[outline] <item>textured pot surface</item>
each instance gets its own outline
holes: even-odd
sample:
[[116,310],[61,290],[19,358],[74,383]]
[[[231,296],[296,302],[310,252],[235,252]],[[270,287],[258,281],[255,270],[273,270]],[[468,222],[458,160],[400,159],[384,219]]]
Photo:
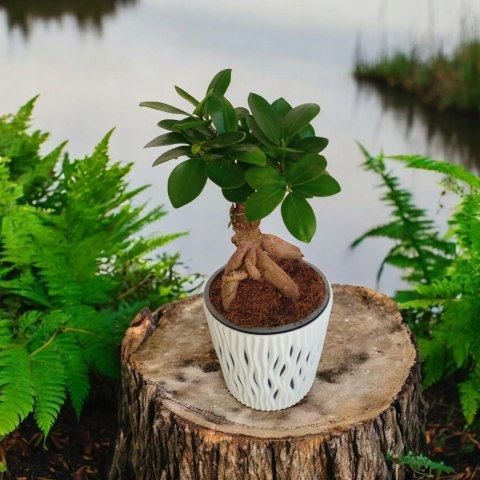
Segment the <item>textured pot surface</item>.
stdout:
[[212,277],[205,287],[204,309],[215,350],[219,359],[225,381],[231,394],[243,404],[254,409],[268,411],[283,409],[295,405],[307,394],[312,387],[322,351],[333,301],[333,294],[330,284],[318,269],[326,287],[327,297],[321,306],[311,315],[304,320],[280,327],[247,329],[236,326],[218,313],[210,303],[208,295],[211,282],[223,269],[219,269]]

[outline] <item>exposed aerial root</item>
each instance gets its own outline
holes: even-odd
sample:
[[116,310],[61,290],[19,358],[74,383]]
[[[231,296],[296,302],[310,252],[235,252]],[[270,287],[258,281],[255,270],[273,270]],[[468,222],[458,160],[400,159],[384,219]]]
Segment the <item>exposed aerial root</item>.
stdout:
[[231,212],[233,229],[235,233],[231,241],[238,247],[227,263],[222,280],[222,305],[227,312],[235,298],[239,283],[247,278],[258,281],[265,280],[274,286],[285,296],[294,299],[298,299],[299,295],[298,287],[290,277],[270,256],[287,259],[301,259],[303,255],[299,248],[274,235],[260,233],[259,222],[250,223],[246,221],[241,205]]
[[263,278],[274,286],[285,296],[296,300],[299,296],[299,290],[297,285],[283,269],[265,253],[262,250],[258,250],[258,260],[257,265],[263,275]]
[[261,244],[264,251],[274,256],[279,258],[290,259],[301,259],[303,255],[300,249],[296,246],[289,243],[277,236],[270,234],[261,234]]

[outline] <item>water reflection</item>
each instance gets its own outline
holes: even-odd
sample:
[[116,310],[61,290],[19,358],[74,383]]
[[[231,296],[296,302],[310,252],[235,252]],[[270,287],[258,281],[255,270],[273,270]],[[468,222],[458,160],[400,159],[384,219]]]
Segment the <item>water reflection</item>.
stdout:
[[467,168],[477,174],[480,170],[480,120],[478,116],[447,112],[441,112],[425,106],[419,102],[411,95],[400,90],[390,88],[382,84],[365,80],[357,80],[358,97],[363,95],[368,96],[375,95],[379,96],[383,111],[391,111],[405,126],[405,137],[407,141],[414,134],[423,132],[425,144],[429,146],[432,151],[443,151],[445,160],[454,161],[458,160]]
[[23,33],[25,37],[28,37],[34,21],[38,19],[45,21],[50,20],[60,21],[67,15],[71,15],[75,19],[80,30],[86,30],[91,28],[101,33],[103,18],[116,14],[119,8],[136,4],[138,0],[0,0],[0,11],[5,11],[9,30],[17,28]]

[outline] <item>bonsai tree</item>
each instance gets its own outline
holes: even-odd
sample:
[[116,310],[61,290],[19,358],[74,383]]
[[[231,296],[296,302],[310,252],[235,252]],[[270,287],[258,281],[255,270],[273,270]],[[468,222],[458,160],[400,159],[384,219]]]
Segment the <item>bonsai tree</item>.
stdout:
[[300,241],[310,242],[316,230],[316,217],[307,199],[333,195],[340,191],[339,183],[326,171],[327,161],[320,153],[328,144],[328,139],[317,136],[310,122],[319,114],[320,107],[312,102],[293,107],[282,97],[270,103],[258,94],[249,93],[248,108],[232,106],[225,96],[231,77],[231,69],[225,69],[215,75],[208,87],[204,98],[199,101],[179,87],[175,87],[178,94],[194,107],[191,113],[165,103],[149,101],[139,105],[175,115],[181,118],[161,120],[157,125],[167,131],[149,142],[146,147],[176,146],[158,156],[153,165],[182,157],[187,158],[173,169],[168,180],[168,194],[173,207],[178,208],[191,202],[199,196],[208,180],[219,186],[225,199],[232,204],[230,211],[231,224],[235,233],[231,240],[237,248],[227,263],[222,280],[222,306],[228,311],[235,297],[239,282],[249,277],[255,281],[265,280],[280,290],[283,295],[296,300],[299,296],[298,286],[271,257],[297,259],[304,257],[299,248],[273,235],[260,233],[260,220],[268,215],[280,205],[283,220],[289,232]]

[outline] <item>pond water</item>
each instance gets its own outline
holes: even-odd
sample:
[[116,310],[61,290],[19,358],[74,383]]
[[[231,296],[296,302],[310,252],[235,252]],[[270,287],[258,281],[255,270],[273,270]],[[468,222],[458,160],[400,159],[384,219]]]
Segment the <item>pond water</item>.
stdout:
[[[361,169],[362,158],[356,140],[375,154],[382,149],[388,154],[425,154],[463,164],[477,172],[480,157],[479,120],[429,112],[407,97],[357,83],[350,74],[360,44],[363,56],[373,58],[381,52],[420,43],[452,49],[460,39],[467,18],[473,25],[480,17],[480,4],[474,0],[455,1],[365,0],[360,3],[353,0],[275,0],[231,2],[168,0],[108,0],[87,2],[75,0],[0,0],[0,64],[1,68],[0,113],[13,112],[33,95],[40,94],[35,114],[35,126],[52,132],[49,148],[69,138],[69,152],[80,157],[88,152],[111,127],[117,126],[111,142],[112,159],[135,162],[131,180],[134,185],[149,183],[153,186],[144,197],[152,206],[162,202],[171,213],[157,224],[159,232],[190,231],[189,235],[169,245],[169,252],[179,251],[191,271],[209,274],[223,264],[232,251],[227,223],[228,206],[219,192],[210,185],[196,202],[172,213],[166,193],[166,181],[174,162],[151,169],[157,151],[141,149],[145,143],[158,134],[156,123],[161,117],[154,112],[137,108],[141,100],[158,100],[181,105],[172,85],[177,84],[198,97],[202,95],[211,77],[221,68],[233,68],[233,78],[228,97],[236,104],[244,104],[251,89],[271,100],[283,95],[292,103],[317,102],[323,110],[314,124],[318,134],[331,139],[326,154],[331,172],[343,186],[342,194],[313,202],[319,224],[313,242],[303,247],[306,259],[318,265],[333,282],[359,284],[375,287],[375,273],[390,243],[373,239],[352,252],[348,244],[366,229],[388,220],[388,212],[379,201],[378,179]],[[423,172],[401,171],[397,172],[421,204],[443,222],[454,199],[439,196],[438,178]],[[292,240],[277,213],[263,221],[263,230]],[[389,294],[402,285],[397,271],[388,268],[378,289]]]

